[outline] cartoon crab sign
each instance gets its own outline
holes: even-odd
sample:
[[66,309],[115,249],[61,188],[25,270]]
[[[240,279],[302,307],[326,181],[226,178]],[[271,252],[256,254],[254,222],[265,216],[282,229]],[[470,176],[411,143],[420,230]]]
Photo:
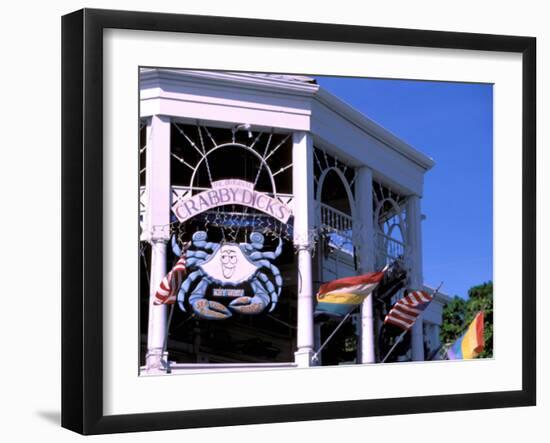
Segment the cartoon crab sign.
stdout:
[[[216,243],[207,241],[207,232],[197,231],[192,237],[191,247],[185,252],[188,275],[179,290],[177,300],[179,307],[185,312],[187,303],[195,314],[202,318],[216,320],[229,318],[233,312],[244,314],[257,314],[262,312],[269,306],[269,313],[275,308],[282,288],[282,278],[278,268],[269,261],[275,259],[282,253],[282,242],[279,238],[279,243],[275,251],[264,251],[264,236],[258,232],[250,233],[250,243]],[[226,306],[219,302],[206,299],[207,290],[214,285],[219,285],[223,288],[215,288],[217,295],[236,297]],[[251,297],[243,295],[245,291],[236,288],[245,284],[249,285],[254,295]],[[173,238],[172,245],[175,254],[181,256],[181,250]]]

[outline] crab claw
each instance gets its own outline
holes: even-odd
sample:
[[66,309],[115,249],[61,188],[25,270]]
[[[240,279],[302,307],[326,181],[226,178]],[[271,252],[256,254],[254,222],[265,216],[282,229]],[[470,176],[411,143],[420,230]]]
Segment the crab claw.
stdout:
[[259,297],[255,296],[255,297],[242,296],[233,300],[229,305],[230,309],[237,312],[241,314],[259,314],[266,308],[267,304],[264,300]]
[[232,316],[232,313],[222,304],[218,302],[204,299],[199,299],[191,304],[193,310],[199,317],[210,320],[223,320],[228,318]]

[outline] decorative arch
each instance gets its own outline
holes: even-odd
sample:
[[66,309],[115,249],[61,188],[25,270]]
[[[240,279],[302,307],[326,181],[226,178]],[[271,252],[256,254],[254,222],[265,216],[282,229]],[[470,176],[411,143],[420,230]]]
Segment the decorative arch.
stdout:
[[273,173],[269,165],[264,157],[263,157],[251,147],[243,144],[231,142],[218,145],[214,147],[208,151],[204,153],[195,166],[189,183],[189,187],[193,189],[196,175],[203,162],[206,162],[208,165],[208,157],[212,154],[221,149],[229,147],[235,147],[243,149],[252,154],[259,160],[262,167],[265,167],[269,177],[271,183],[273,196],[277,194],[277,191]]
[[340,169],[336,167],[332,166],[325,169],[321,174],[318,180],[318,185],[317,189],[316,198],[317,202],[321,203],[322,199],[321,198],[324,184],[325,180],[329,173],[334,172],[338,177],[346,193],[348,199],[348,203],[350,210],[350,215],[353,219],[355,212],[355,200],[352,192],[351,187],[347,179]]
[[[289,157],[289,151],[291,134],[271,131],[255,131],[248,125],[237,125],[232,128],[202,126],[199,122],[195,124],[188,124],[177,122],[172,122],[172,133],[171,150],[173,178],[172,185],[191,190],[196,193],[212,186],[212,181],[228,178],[243,179],[261,187],[262,191],[275,195],[289,193],[289,177],[292,171],[292,161]],[[227,164],[223,161],[216,161],[220,154],[230,153],[232,159],[233,152],[241,158],[252,160],[250,164],[246,178],[240,174],[234,177],[224,177],[227,170]]]
[[406,224],[406,219],[404,216],[406,198],[401,195],[378,183],[374,183],[373,190],[373,197],[374,205],[373,218],[375,241],[375,257],[377,268],[390,263],[394,260],[401,261],[404,265],[407,261],[407,255],[409,254]]
[[[398,226],[404,242],[406,242],[406,238],[405,221],[403,217],[403,209],[392,197],[387,197],[376,203],[376,207],[374,213],[374,220],[375,228],[380,230],[390,236],[395,228],[397,226]],[[393,209],[393,215],[384,220],[384,215],[382,211],[388,202]],[[387,233],[380,225],[395,218],[398,218],[392,222],[388,223],[388,228]]]

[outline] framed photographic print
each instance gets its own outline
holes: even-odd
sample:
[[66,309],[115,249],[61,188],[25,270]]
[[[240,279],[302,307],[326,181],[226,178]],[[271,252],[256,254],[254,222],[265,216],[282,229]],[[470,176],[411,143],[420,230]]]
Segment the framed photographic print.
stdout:
[[63,271],[62,335],[62,426],[84,434],[123,432],[534,405],[536,400],[535,343],[535,194],[535,38],[261,20],[84,9],[62,17]]

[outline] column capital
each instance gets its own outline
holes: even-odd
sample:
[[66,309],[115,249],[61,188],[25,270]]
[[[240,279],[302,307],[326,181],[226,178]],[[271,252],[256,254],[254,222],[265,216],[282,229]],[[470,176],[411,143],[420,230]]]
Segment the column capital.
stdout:
[[315,248],[316,243],[318,238],[318,234],[316,228],[311,228],[307,234],[300,234],[298,233],[294,235],[293,241],[294,247],[296,252],[303,251],[307,251],[312,252]]
[[167,244],[170,240],[170,225],[163,225],[161,226],[152,226],[149,231],[150,242],[163,243]]

